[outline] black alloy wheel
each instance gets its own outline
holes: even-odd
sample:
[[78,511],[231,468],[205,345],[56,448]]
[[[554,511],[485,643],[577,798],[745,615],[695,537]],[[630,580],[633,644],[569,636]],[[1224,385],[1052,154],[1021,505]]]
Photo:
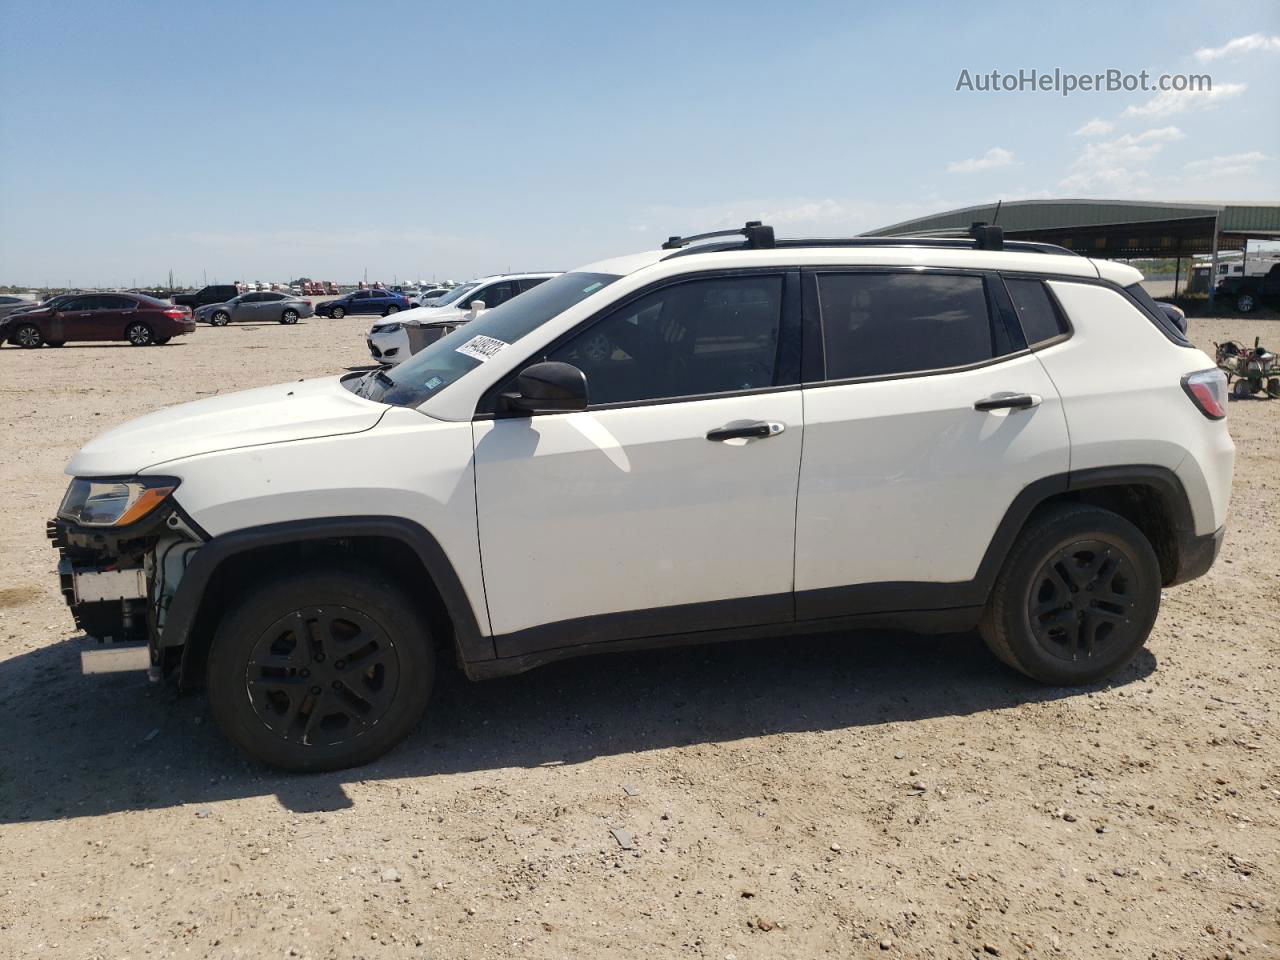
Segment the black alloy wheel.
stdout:
[[385,630],[359,611],[338,606],[317,606],[295,611],[272,624],[255,642],[245,673],[245,685],[255,713],[266,727],[287,741],[308,746],[333,746],[360,735],[384,719],[396,695],[401,673],[398,651]]
[[1121,552],[1098,540],[1084,540],[1072,544],[1054,554],[1035,575],[1028,603],[1028,617],[1035,637],[1044,650],[1062,659],[1074,661],[1102,655],[1110,644],[1126,646],[1133,642],[1134,574],[1131,565]]

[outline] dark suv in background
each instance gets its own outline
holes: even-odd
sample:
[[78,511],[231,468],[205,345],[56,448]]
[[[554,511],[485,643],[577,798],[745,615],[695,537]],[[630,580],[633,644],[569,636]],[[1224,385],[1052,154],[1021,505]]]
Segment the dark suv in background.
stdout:
[[197,327],[188,309],[143,294],[85,294],[58,299],[54,304],[6,317],[0,327],[0,337],[10,343],[30,349],[46,345],[57,347],[71,341],[126,341],[136,346],[168,343],[173,337],[193,332]]
[[223,303],[229,301],[238,296],[240,292],[238,287],[232,283],[222,285],[209,285],[194,293],[173,295],[170,299],[173,304],[187,307],[194,313],[197,308],[205,305]]

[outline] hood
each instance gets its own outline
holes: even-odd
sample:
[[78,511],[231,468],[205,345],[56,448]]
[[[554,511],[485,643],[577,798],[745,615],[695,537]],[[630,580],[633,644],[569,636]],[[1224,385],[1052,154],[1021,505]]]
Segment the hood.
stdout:
[[65,471],[74,476],[113,476],[132,475],[168,461],[235,448],[359,432],[372,428],[389,407],[357,396],[343,386],[339,376],[265,387],[198,400],[153,412],[98,435],[76,454]]

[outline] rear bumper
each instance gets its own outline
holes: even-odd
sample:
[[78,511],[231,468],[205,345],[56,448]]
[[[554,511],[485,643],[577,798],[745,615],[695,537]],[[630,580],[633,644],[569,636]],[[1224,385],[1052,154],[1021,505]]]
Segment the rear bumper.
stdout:
[[1170,586],[1183,583],[1201,576],[1208,572],[1219,554],[1225,533],[1225,525],[1210,534],[1200,535],[1188,532],[1180,532],[1178,538],[1178,563],[1174,578],[1166,585]]

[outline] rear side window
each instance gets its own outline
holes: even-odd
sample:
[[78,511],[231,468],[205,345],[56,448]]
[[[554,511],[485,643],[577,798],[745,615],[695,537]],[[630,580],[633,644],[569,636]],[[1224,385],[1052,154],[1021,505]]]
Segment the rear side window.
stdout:
[[987,361],[1006,350],[998,350],[984,280],[978,276],[905,273],[819,274],[818,285],[828,380],[904,374],[962,366]]
[[1027,279],[1006,279],[1005,284],[1015,308],[1027,342],[1031,346],[1053,339],[1069,331],[1065,318],[1042,281]]

